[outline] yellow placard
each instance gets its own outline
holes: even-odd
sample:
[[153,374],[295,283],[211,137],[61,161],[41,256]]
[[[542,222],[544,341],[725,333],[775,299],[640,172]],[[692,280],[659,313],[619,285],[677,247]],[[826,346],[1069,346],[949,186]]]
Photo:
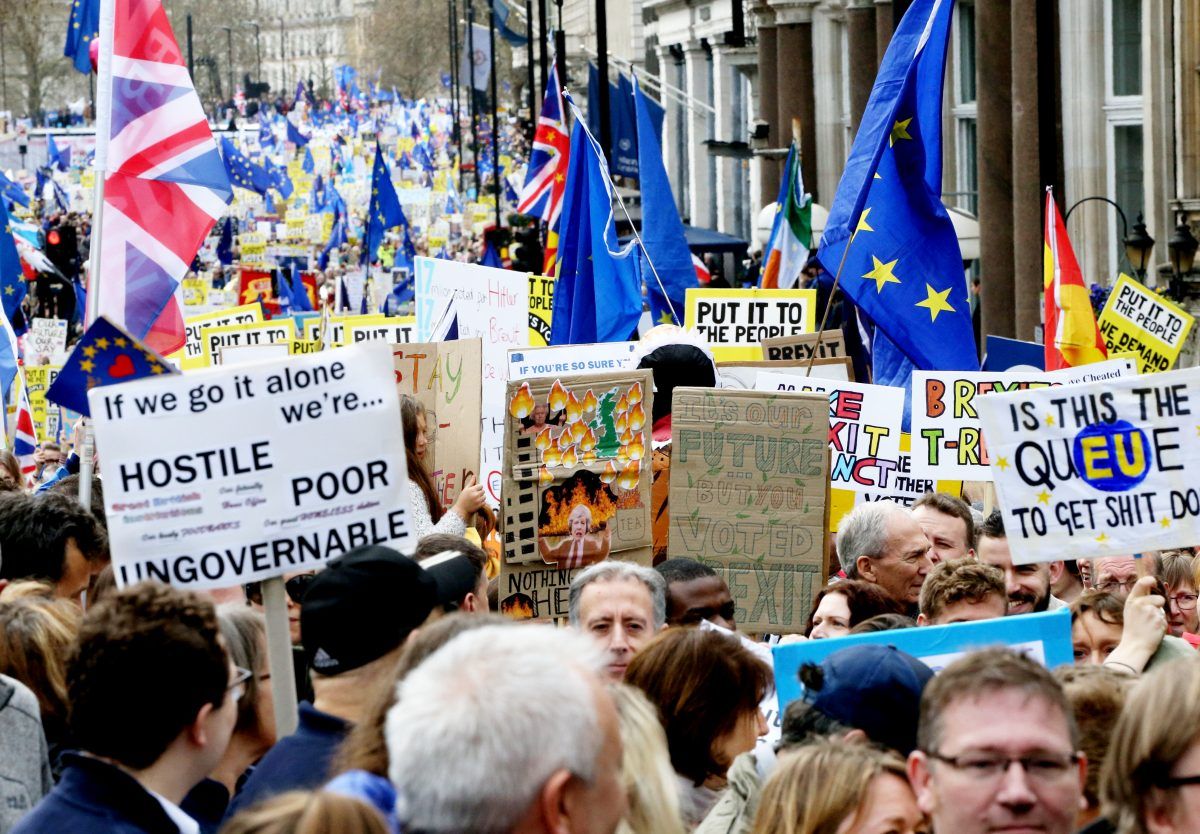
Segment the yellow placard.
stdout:
[[531,273],[528,280],[529,284],[529,325],[530,347],[544,347],[550,345],[551,320],[553,305],[554,277],[537,275]]
[[184,348],[168,357],[183,370],[206,367],[207,363],[203,360],[202,336],[205,328],[264,321],[261,304],[254,303],[212,312],[185,317],[185,343]]
[[[816,291],[811,289],[687,289],[684,314],[686,327],[699,331],[699,335],[708,342],[716,361],[748,360],[762,360],[761,340],[814,332],[816,327]],[[656,323],[669,323],[669,314],[664,313],[666,321]]]
[[[345,328],[347,324],[358,326],[386,324],[390,319],[382,314],[373,314],[365,315],[354,314],[350,315],[338,315],[330,316],[328,325],[329,329],[328,340],[329,345],[333,347],[345,346],[347,337]],[[303,338],[309,341],[319,341],[321,320],[319,316],[304,320],[303,333]]]
[[413,342],[416,336],[416,316],[393,317],[379,316],[360,316],[346,321],[343,330],[345,344],[352,344],[363,341],[381,341],[391,344],[407,344]]
[[228,347],[252,346],[288,342],[295,341],[295,327],[293,319],[286,317],[267,321],[209,327],[204,330],[201,341],[203,365],[210,367],[215,366],[218,351]]
[[36,438],[41,441],[53,440],[53,433],[48,425],[48,415],[49,407],[46,398],[46,392],[61,370],[61,366],[40,365],[25,367],[25,381]]
[[197,278],[186,278],[181,281],[181,288],[183,299],[184,307],[196,307],[203,306],[207,303],[208,297],[208,283],[205,279]]
[[1148,289],[1128,275],[1121,274],[1112,289],[1097,322],[1100,332],[1104,339],[1110,359],[1120,352],[1131,352],[1137,355],[1139,373],[1149,373],[1169,370],[1176,362],[1195,318],[1178,305]]

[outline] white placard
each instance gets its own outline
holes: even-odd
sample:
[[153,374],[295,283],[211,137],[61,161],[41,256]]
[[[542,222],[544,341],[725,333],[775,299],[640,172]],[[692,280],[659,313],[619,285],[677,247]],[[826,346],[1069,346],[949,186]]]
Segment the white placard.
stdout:
[[41,364],[43,360],[51,360],[65,353],[68,330],[68,322],[62,319],[50,318],[33,318],[30,323],[30,329],[25,341],[25,354],[26,362],[33,365]]
[[190,588],[224,587],[316,566],[362,544],[385,544],[410,553],[415,544],[409,531],[409,501],[400,415],[390,346],[369,343],[330,351],[91,389],[89,399],[105,475],[105,502],[114,570],[121,586],[149,578]]
[[633,355],[638,345],[634,342],[604,343],[514,349],[509,351],[508,376],[509,380],[620,371],[633,368]]

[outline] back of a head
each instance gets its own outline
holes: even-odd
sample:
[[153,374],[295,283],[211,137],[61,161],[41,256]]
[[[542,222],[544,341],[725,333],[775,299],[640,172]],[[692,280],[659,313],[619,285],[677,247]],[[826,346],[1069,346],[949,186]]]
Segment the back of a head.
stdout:
[[676,778],[671,765],[665,734],[656,709],[639,689],[625,684],[612,684],[609,688],[618,712],[623,751],[622,760],[622,780],[628,799],[628,810],[618,834],[683,834]]
[[917,741],[919,749],[929,752],[939,750],[942,742],[940,719],[955,702],[979,699],[999,692],[1017,691],[1032,699],[1036,698],[1061,711],[1067,726],[1073,751],[1079,749],[1079,735],[1071,707],[1060,685],[1046,668],[1025,656],[1009,649],[995,648],[973,652],[950,663],[926,686],[921,701]]
[[664,561],[653,567],[664,579],[668,587],[672,584],[678,582],[685,582],[716,575],[715,570],[703,564],[696,560],[684,557],[675,557]]
[[234,732],[251,733],[259,731],[258,694],[262,672],[268,669],[266,654],[266,628],[264,614],[242,604],[228,602],[217,609],[219,627],[232,663],[237,667],[251,671],[251,676],[245,681],[245,689],[238,703],[238,713]]
[[[103,483],[100,477],[92,476],[89,511],[106,532],[108,528],[104,502]],[[67,476],[52,484],[47,491],[52,493],[64,495],[75,500],[79,494],[80,475],[74,474]]]
[[574,632],[541,625],[519,626],[492,626],[460,634],[410,672],[398,687],[397,702],[388,713],[385,727],[391,780],[400,792],[396,810],[405,829],[429,834],[508,831],[519,819],[553,773],[563,769],[590,783],[603,740],[596,704],[605,657],[592,641]]
[[1183,660],[1165,664],[1142,677],[1131,690],[1113,732],[1101,777],[1100,791],[1104,815],[1124,834],[1147,834],[1146,819],[1151,814],[1172,811],[1181,802],[1180,787],[1163,784],[1173,775],[1194,775],[1172,773],[1177,762],[1186,755],[1200,737],[1200,663]]
[[642,690],[658,710],[666,733],[672,764],[676,772],[699,785],[709,776],[722,775],[731,763],[715,761],[712,741],[732,731],[744,714],[755,710],[772,686],[771,670],[742,645],[738,638],[706,629],[672,628],[657,636],[635,655],[626,671],[625,682]]
[[1134,680],[1126,674],[1108,666],[1087,664],[1063,666],[1054,670],[1054,677],[1059,681],[1070,704],[1080,732],[1080,749],[1087,756],[1088,766],[1083,796],[1091,810],[1099,807],[1099,781],[1113,731]]
[[887,613],[874,616],[862,621],[851,628],[849,633],[853,635],[898,630],[917,627],[917,622],[912,618],[900,613]]
[[[44,724],[50,733],[58,735],[65,724],[68,704],[65,659],[80,629],[81,610],[69,600],[33,593],[0,602],[0,673],[17,679],[31,689],[38,698]],[[18,583],[33,588],[39,587],[38,583]]]
[[938,618],[946,608],[960,602],[979,603],[992,594],[1002,600],[1007,600],[1007,592],[1004,575],[998,568],[971,558],[964,558],[937,563],[927,575],[921,589],[920,598],[920,612],[929,620]]
[[277,795],[234,816],[221,829],[221,834],[390,834],[386,823],[376,810],[361,800],[328,791],[294,791]]
[[889,500],[867,502],[856,506],[843,517],[838,527],[836,541],[838,558],[843,570],[850,579],[858,579],[857,559],[862,556],[876,557],[884,553],[888,541],[890,520],[898,514],[907,512],[903,507]]
[[850,744],[839,740],[821,739],[781,754],[778,766],[763,786],[752,834],[823,834],[841,830],[842,823],[853,816],[866,799],[872,782],[879,774],[888,773],[905,780],[904,762],[894,753],[881,751],[866,745]]
[[220,642],[216,614],[210,601],[198,595],[147,581],[121,590],[89,609],[82,622],[79,638],[68,661],[69,730],[78,747],[88,752],[112,759],[128,768],[143,769],[154,763],[183,729],[190,725],[204,704],[222,705],[226,696],[229,677],[227,655]]

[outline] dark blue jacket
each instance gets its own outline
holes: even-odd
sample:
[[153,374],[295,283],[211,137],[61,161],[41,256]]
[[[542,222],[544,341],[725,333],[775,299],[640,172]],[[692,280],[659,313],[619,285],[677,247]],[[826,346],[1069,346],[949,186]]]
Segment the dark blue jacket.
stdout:
[[166,813],[159,801],[142,787],[133,777],[116,767],[94,758],[68,753],[63,756],[64,770],[60,781],[42,801],[12,829],[11,834],[132,834],[179,834],[179,829]]
[[335,751],[345,738],[351,726],[348,722],[317,710],[308,702],[301,702],[299,706],[298,726],[296,732],[280,740],[267,752],[253,769],[241,789],[230,804],[225,819],[270,797],[286,791],[314,789],[328,781],[329,765]]

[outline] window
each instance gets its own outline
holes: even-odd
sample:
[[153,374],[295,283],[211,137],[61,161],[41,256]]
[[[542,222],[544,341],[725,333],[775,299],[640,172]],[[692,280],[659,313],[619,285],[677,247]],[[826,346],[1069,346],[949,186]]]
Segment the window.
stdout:
[[[1106,120],[1106,163],[1109,194],[1123,210],[1131,229],[1139,213],[1146,211],[1143,153],[1143,125],[1144,115],[1141,72],[1142,39],[1141,0],[1105,0],[1105,20],[1104,35],[1106,78],[1104,109]],[[1114,211],[1109,222],[1111,244],[1109,248],[1110,277],[1114,278],[1119,270],[1129,268],[1125,261],[1120,222]]]
[[1141,0],[1110,0],[1111,62],[1111,95],[1116,96],[1133,96],[1142,94],[1141,71]]
[[1116,201],[1127,213],[1130,224],[1134,223],[1137,214],[1144,211],[1143,158],[1143,129],[1141,124],[1122,124],[1113,126],[1113,163],[1114,197]]
[[953,67],[954,79],[954,103],[952,109],[955,127],[955,185],[953,194],[947,194],[945,201],[977,216],[978,210],[977,115],[976,87],[975,10],[972,2],[960,2],[955,6]]
[[961,3],[956,6],[957,27],[958,35],[957,39],[958,94],[958,103],[972,103],[976,101],[976,54],[975,9],[971,3]]

